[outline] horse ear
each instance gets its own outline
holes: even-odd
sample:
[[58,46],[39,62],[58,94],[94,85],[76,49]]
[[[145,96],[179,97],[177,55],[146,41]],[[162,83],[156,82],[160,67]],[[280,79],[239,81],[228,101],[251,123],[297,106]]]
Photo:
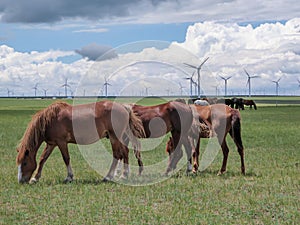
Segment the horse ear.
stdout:
[[29,154],[29,150],[26,149],[25,152],[25,156],[28,156]]

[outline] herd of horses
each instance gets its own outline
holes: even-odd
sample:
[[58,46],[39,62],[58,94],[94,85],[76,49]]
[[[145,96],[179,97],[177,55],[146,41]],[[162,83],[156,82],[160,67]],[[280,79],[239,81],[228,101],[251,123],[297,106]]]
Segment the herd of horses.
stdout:
[[[139,166],[139,175],[143,170],[143,164],[141,154],[140,138],[157,138],[169,133],[171,134],[166,146],[168,157],[166,175],[176,168],[177,164],[183,155],[183,146],[188,160],[187,172],[197,173],[199,166],[199,159],[200,139],[216,137],[222,149],[223,155],[223,162],[219,174],[223,174],[226,170],[229,149],[226,142],[228,132],[233,139],[239,153],[241,162],[241,172],[245,175],[244,154],[244,149],[241,136],[241,117],[238,109],[219,103],[205,106],[193,104],[186,104],[185,100],[181,99],[153,106],[144,106],[133,104],[124,104],[108,101],[104,101],[73,106],[63,102],[56,102],[36,113],[32,118],[17,148],[18,153],[16,160],[18,168],[18,179],[20,183],[36,182],[40,179],[43,167],[55,147],[59,148],[67,169],[67,175],[65,182],[73,181],[73,174],[68,147],[68,143],[83,145],[91,144],[102,138],[108,138],[112,148],[113,159],[108,173],[103,180],[108,181],[113,179],[115,175],[117,164],[123,160],[123,168],[122,177],[127,178],[129,173],[129,143],[133,145],[133,150]],[[37,164],[36,159],[37,151],[43,142],[47,143]]]
[[197,103],[197,101],[202,105],[222,104],[225,104],[233,108],[241,110],[243,110],[246,108],[243,106],[249,106],[250,109],[252,109],[252,105],[254,109],[257,110],[257,107],[255,101],[250,99],[246,99],[234,97],[232,98],[225,98],[227,99],[221,98],[203,98],[199,99],[197,98],[191,99],[189,99],[189,104],[196,103]]

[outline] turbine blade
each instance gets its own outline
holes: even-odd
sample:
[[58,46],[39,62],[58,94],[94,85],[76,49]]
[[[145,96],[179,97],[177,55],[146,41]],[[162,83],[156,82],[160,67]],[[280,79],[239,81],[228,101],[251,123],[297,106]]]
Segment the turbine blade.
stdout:
[[195,73],[195,71],[194,71],[191,77],[193,80],[193,77]]
[[192,68],[197,69],[199,68],[195,66],[190,64],[184,63],[183,64],[185,65]]
[[248,72],[247,72],[245,68],[244,67],[244,71],[249,78],[250,76]]
[[199,68],[201,68],[205,62],[210,58],[208,57],[200,64]]

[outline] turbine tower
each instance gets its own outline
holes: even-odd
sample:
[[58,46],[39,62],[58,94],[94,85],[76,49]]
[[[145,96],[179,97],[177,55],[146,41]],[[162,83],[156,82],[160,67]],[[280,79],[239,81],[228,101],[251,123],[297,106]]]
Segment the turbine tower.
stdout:
[[10,95],[11,91],[7,88],[7,96],[10,97]]
[[179,81],[178,85],[179,83],[180,95],[181,96],[182,96],[184,87],[183,87],[181,83]]
[[246,87],[248,84],[249,93],[249,97],[251,97],[251,79],[254,78],[258,78],[260,77],[256,75],[254,76],[250,76],[248,72],[247,72],[245,68],[244,70],[247,76],[248,77]]
[[197,84],[198,82],[197,88],[198,86],[198,98],[202,97],[201,96],[201,92],[200,94],[201,90],[200,79],[200,71],[205,62],[210,58],[208,56],[198,67],[190,64],[184,63],[186,66],[193,68],[197,70],[198,77],[198,81]]
[[44,97],[48,96],[47,95],[47,93],[48,89],[43,89],[44,93]]
[[112,86],[109,82],[108,84],[108,80],[105,76],[105,81],[104,85],[105,91],[105,96],[107,99],[108,95],[108,86]]
[[276,81],[271,81],[276,84],[276,96],[278,96],[278,95],[279,91],[278,93],[279,89],[279,81],[280,81],[282,77],[281,77]]
[[148,96],[149,95],[149,91],[150,87],[146,86],[144,86],[145,88],[145,96]]
[[65,97],[67,97],[67,88],[69,87],[70,89],[70,85],[68,83],[68,78],[65,78],[65,80],[64,84],[60,87],[64,87],[65,89]]
[[[193,72],[192,76],[184,78],[185,79],[190,81],[190,96],[194,95],[193,94],[193,89],[192,91],[193,87],[192,86],[194,82],[193,77],[195,72]],[[187,73],[186,74],[189,76]]]
[[225,84],[225,96],[227,96],[227,81],[231,78],[233,77],[231,76],[230,76],[226,78],[222,76],[219,77],[224,80]]
[[214,88],[215,88],[215,95],[216,97],[220,94],[218,94],[218,90],[219,84],[211,86]]
[[34,87],[32,89],[36,90],[35,91],[35,96],[36,98],[36,94],[38,87],[37,89],[38,83],[36,83]]

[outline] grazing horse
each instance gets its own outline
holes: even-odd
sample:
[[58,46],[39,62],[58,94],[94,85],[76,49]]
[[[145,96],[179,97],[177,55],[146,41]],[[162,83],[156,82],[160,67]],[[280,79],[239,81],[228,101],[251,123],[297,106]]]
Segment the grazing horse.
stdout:
[[[223,174],[226,170],[229,149],[226,142],[226,137],[229,132],[236,145],[241,161],[241,170],[242,174],[245,174],[244,155],[244,148],[242,143],[241,134],[241,126],[240,121],[241,119],[239,111],[228,106],[223,104],[214,104],[216,105],[204,106],[199,106],[197,105],[193,106],[193,110],[197,113],[200,119],[204,121],[211,131],[211,136],[216,136],[221,147],[223,152],[223,161],[222,166],[218,174],[219,175]],[[200,135],[198,139],[193,139],[197,141],[197,145],[193,154],[193,172],[197,172],[199,165],[199,158],[200,138],[204,136]],[[172,144],[167,143],[167,149],[169,145],[172,148]],[[194,140],[191,144],[193,145]]]
[[[111,143],[114,158],[109,171],[104,180],[109,180],[113,178],[116,165],[118,160],[124,159],[124,167],[123,176],[127,176],[129,171],[128,166],[128,147],[123,143],[123,139],[129,137],[133,143],[136,142],[136,137],[144,137],[145,135],[141,121],[137,118],[131,110],[120,104],[107,101],[99,102],[74,106],[62,102],[54,103],[46,108],[36,113],[29,124],[17,149],[18,153],[16,160],[18,167],[18,181],[21,183],[29,182],[30,178],[32,183],[38,181],[41,175],[43,166],[46,161],[56,146],[60,149],[64,162],[67,168],[67,175],[65,182],[73,181],[73,174],[70,162],[70,158],[68,150],[68,143],[84,145],[92,144],[102,138],[109,138]],[[35,176],[31,178],[37,166],[36,159],[37,152],[42,142],[46,142],[46,146],[40,158],[38,170]],[[117,120],[115,123],[113,120]]]
[[[142,121],[146,136],[146,138],[157,138],[165,135],[170,132],[173,140],[173,146],[175,147],[170,150],[170,155],[166,173],[167,175],[171,170],[175,169],[178,162],[182,156],[182,151],[181,146],[184,145],[188,160],[192,159],[191,158],[192,147],[188,139],[188,134],[190,131],[193,121],[193,117],[191,108],[186,104],[179,102],[175,101],[171,101],[163,104],[152,106],[131,105],[133,111]],[[140,167],[142,166],[141,158],[140,157],[140,153],[138,152],[137,156]],[[191,170],[191,165],[189,165],[188,170]]]
[[243,104],[247,106],[250,106],[250,109],[252,109],[252,105],[253,105],[255,110],[257,110],[257,107],[254,101],[253,100],[249,100],[243,99]]

